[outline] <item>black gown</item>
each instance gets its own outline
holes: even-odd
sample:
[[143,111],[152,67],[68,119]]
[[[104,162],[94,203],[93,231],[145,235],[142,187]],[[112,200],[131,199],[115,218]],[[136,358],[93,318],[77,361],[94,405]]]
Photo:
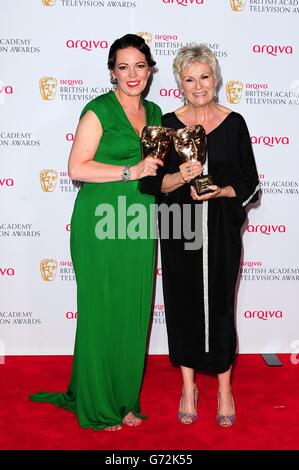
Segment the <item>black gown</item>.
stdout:
[[[240,230],[246,218],[245,206],[250,202],[255,202],[259,196],[259,181],[247,126],[242,116],[235,112],[231,112],[220,125],[208,134],[208,172],[213,176],[213,183],[221,187],[232,186],[236,193],[236,198],[215,198],[206,203],[207,211],[207,231],[206,266],[208,289],[204,290],[203,271],[203,247],[196,250],[185,250],[185,237],[178,238],[160,239],[163,283],[163,290],[170,359],[174,364],[214,373],[221,373],[227,371],[233,363],[236,347],[236,334],[234,314],[235,288],[239,270],[241,250],[241,241]],[[162,194],[160,190],[164,174],[178,172],[181,161],[172,144],[163,169],[159,170],[157,176],[143,178],[140,191],[155,195],[159,204],[170,204],[177,203],[181,207],[185,204],[190,204],[194,222],[194,206],[201,203],[192,200],[190,193],[190,186],[187,184],[167,194]],[[173,112],[162,116],[162,125],[176,130],[185,126]],[[161,233],[161,218],[160,214],[159,227]]]

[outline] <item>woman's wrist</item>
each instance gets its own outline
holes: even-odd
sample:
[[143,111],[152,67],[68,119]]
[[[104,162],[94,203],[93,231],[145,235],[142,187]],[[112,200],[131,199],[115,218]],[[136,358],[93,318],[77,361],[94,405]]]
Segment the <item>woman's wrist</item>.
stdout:
[[136,165],[134,165],[130,167],[130,180],[134,180],[138,179]]

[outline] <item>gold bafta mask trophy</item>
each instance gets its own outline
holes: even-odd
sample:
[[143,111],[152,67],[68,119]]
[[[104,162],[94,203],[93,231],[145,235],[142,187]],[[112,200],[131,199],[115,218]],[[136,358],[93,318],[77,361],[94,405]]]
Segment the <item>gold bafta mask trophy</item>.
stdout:
[[[203,166],[206,161],[207,153],[207,143],[205,129],[200,125],[196,125],[192,126],[188,126],[180,129],[174,132],[173,137],[174,145],[177,152],[183,162],[194,161],[199,161]],[[199,196],[212,192],[213,192],[208,186],[213,184],[211,175],[201,175],[194,178],[191,183]]]
[[160,126],[145,126],[142,132],[141,141],[142,144],[143,158],[150,157],[158,158],[162,160],[166,157],[167,151],[172,139],[173,129]]

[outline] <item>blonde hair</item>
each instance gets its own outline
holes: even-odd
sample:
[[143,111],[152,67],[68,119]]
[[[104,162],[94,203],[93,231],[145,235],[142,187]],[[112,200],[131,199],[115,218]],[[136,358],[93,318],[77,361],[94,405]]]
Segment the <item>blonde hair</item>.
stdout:
[[177,83],[180,89],[181,87],[181,80],[180,76],[183,70],[191,65],[195,62],[204,63],[209,65],[211,69],[212,74],[217,86],[221,80],[221,73],[219,64],[217,59],[212,50],[205,45],[201,44],[192,43],[191,45],[182,47],[178,51],[173,63],[173,72]]

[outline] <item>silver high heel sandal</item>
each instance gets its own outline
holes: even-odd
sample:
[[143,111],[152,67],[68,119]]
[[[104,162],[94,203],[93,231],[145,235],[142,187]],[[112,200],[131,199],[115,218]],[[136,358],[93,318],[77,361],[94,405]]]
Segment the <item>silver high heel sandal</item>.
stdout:
[[234,412],[233,413],[232,415],[221,415],[220,412],[220,404],[219,393],[218,396],[218,409],[217,413],[216,420],[219,426],[224,427],[231,427],[236,421],[235,407],[233,397],[231,393],[230,394]]
[[185,412],[180,411],[182,403],[182,398],[181,396],[178,414],[178,418],[181,423],[184,424],[190,424],[194,423],[197,419],[197,405],[199,393],[199,392],[195,383],[194,386],[194,401],[195,413]]

